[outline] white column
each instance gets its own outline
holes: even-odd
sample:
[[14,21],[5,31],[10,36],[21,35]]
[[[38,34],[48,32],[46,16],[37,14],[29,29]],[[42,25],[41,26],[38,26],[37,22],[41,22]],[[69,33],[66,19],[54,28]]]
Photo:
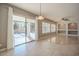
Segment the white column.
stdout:
[[66,36],[68,36],[68,23],[66,23],[66,27],[65,32],[66,30]]
[[36,18],[35,23],[35,40],[38,40],[38,20]]
[[56,27],[57,25],[56,30],[56,34],[58,34],[58,22],[57,24]]
[[30,24],[31,23],[27,22],[27,36],[31,35],[30,34]]
[[13,9],[14,8],[10,7],[8,9],[8,23],[7,36],[7,49],[9,49],[14,47],[13,42],[13,21],[12,21]]

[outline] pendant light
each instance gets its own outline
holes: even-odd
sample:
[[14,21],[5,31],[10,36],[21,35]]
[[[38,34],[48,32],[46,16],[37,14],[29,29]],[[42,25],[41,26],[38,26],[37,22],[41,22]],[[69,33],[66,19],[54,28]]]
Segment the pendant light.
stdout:
[[42,6],[40,2],[40,15],[36,17],[36,19],[41,20],[45,19],[44,18],[42,15],[42,10],[41,6]]

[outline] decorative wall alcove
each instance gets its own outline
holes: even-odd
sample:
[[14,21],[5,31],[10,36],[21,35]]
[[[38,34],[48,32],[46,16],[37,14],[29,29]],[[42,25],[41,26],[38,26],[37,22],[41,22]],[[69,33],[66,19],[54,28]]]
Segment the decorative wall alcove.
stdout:
[[72,23],[68,23],[62,24],[64,23],[58,24],[58,33],[62,35],[74,36],[78,36],[79,34],[79,29],[78,31],[79,27],[79,24],[74,22],[70,22]]

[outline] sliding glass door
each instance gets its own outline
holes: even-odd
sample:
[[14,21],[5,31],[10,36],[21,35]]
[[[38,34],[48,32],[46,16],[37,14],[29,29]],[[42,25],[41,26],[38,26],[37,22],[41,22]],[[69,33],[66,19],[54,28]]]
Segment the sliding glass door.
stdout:
[[24,17],[13,15],[13,25],[14,29],[13,27],[14,32],[13,37],[14,35],[14,44],[15,46],[18,45],[28,42],[35,40],[35,22],[34,21],[29,19],[25,19],[25,17]]
[[35,40],[35,21],[30,19],[27,19],[27,40],[25,41],[29,42]]
[[14,33],[14,44],[15,46],[26,42],[25,39],[25,18],[24,17],[14,16],[13,17],[13,21]]

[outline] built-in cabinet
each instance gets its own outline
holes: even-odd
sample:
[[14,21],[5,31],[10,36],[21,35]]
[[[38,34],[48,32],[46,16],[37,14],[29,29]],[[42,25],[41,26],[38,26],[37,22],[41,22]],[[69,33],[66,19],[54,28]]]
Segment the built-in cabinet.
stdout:
[[63,23],[59,24],[58,25],[58,33],[61,35],[65,35],[74,36],[78,36],[79,34],[79,29],[78,31],[79,27],[78,25],[79,25],[78,23],[69,23],[61,24]]

